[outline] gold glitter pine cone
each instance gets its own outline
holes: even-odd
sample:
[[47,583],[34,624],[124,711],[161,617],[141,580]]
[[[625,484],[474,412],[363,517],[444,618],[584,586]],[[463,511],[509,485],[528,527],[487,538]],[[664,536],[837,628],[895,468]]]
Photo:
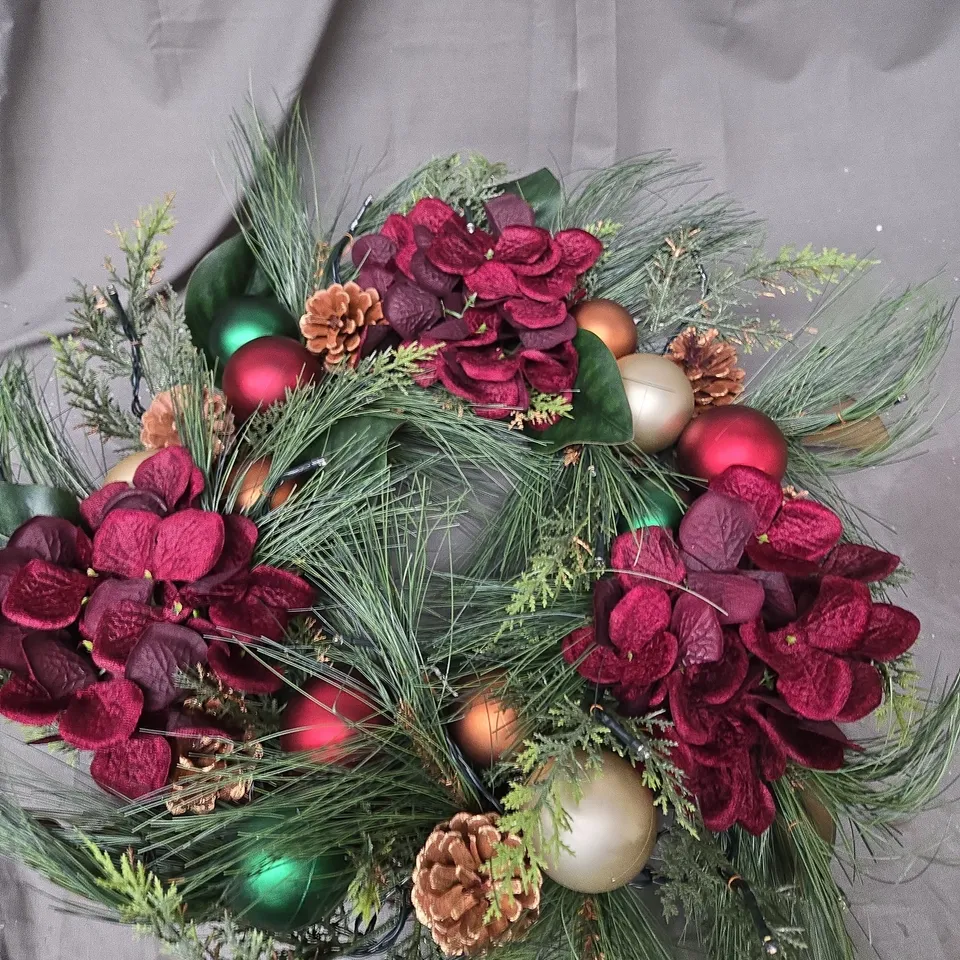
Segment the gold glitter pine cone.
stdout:
[[690,326],[670,342],[666,356],[683,369],[693,388],[697,409],[731,404],[744,389],[745,371],[737,366],[738,358],[735,347],[719,338],[719,330],[713,329],[702,332]]
[[336,283],[311,295],[305,306],[305,312],[299,322],[308,350],[322,357],[328,372],[343,364],[356,365],[365,327],[379,325],[385,322],[379,294],[375,288],[362,289],[357,283],[351,281],[345,284]]
[[521,841],[514,835],[501,833],[497,825],[498,817],[494,814],[457,813],[450,821],[437,826],[418,855],[413,875],[412,901],[419,921],[430,929],[434,940],[446,956],[473,956],[489,948],[509,941],[525,931],[539,914],[541,877],[534,888],[524,891],[519,876],[501,882],[499,898],[500,915],[487,920],[493,887],[490,863],[500,842],[517,847]]
[[[206,814],[213,811],[218,800],[240,803],[249,799],[253,783],[252,779],[229,771],[227,759],[234,751],[234,743],[216,737],[201,736],[188,740],[176,739],[176,764],[171,785],[171,794],[166,803],[167,811],[176,816],[186,814]],[[243,752],[257,758],[262,757],[262,746],[256,744],[242,748]]]

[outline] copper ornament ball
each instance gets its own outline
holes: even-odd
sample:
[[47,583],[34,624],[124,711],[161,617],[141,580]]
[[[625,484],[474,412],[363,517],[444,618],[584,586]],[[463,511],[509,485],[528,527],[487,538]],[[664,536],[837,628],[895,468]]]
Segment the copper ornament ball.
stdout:
[[315,678],[304,684],[303,693],[297,692],[293,694],[283,714],[283,722],[286,732],[281,735],[281,747],[288,752],[309,752],[314,760],[326,763],[350,764],[357,761],[357,742],[360,732],[359,728],[382,724],[383,718],[363,695],[351,688],[344,687],[324,678]]
[[450,728],[452,737],[467,759],[476,767],[485,768],[493,765],[519,742],[520,736],[517,713],[514,709],[505,705],[497,696],[501,683],[494,681],[468,699],[462,711]]
[[710,408],[698,416],[684,431],[677,445],[678,464],[685,473],[708,481],[719,475],[730,466],[739,465],[754,467],[781,481],[786,473],[788,452],[786,439],[775,422],[759,411],[739,403],[727,406]]
[[[265,487],[271,467],[271,457],[261,457],[248,464],[235,466],[228,479],[228,489],[232,489],[239,479],[234,508],[235,511],[244,511],[253,509],[268,492]],[[277,485],[270,495],[270,505],[273,509],[283,504],[293,492],[296,486],[293,480],[286,480]]]
[[674,444],[692,418],[695,406],[694,393],[687,376],[679,366],[663,356],[644,353],[634,353],[617,360],[632,416],[634,433],[633,442],[646,453],[656,453]]
[[133,453],[121,460],[108,471],[103,480],[103,487],[109,483],[122,482],[132,484],[134,475],[138,467],[158,451],[154,450],[146,450]]
[[224,368],[222,385],[224,393],[238,420],[243,421],[259,409],[264,410],[276,403],[284,402],[287,392],[306,385],[320,378],[321,370],[316,358],[299,342],[280,336],[265,336],[245,343],[230,356]]
[[618,359],[636,352],[638,342],[637,329],[633,318],[625,308],[612,300],[604,299],[583,300],[573,311],[573,315],[579,328],[586,330],[596,335]]
[[[540,839],[547,864],[546,874],[562,886],[584,893],[604,893],[623,887],[639,874],[649,859],[657,838],[658,816],[651,790],[642,783],[640,772],[624,759],[606,750],[601,755],[600,767],[588,770],[575,786],[570,778],[562,775],[555,781],[558,799],[569,819],[569,828],[561,832],[559,851],[551,841],[554,835],[554,819],[550,810],[544,809],[540,818]],[[586,763],[586,754],[579,753],[580,764]]]

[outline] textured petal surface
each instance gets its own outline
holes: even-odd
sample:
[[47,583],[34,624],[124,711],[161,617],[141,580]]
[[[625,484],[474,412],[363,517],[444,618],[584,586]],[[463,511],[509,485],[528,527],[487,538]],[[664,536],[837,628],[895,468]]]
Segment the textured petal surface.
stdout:
[[225,684],[238,691],[255,694],[266,694],[275,692],[283,686],[282,678],[264,665],[239,645],[217,640],[211,643],[208,652],[208,662],[215,675]]
[[75,621],[80,613],[83,599],[91,585],[91,578],[84,573],[37,559],[29,561],[12,580],[3,601],[2,612],[10,620],[19,625],[37,630],[54,630],[69,626]]
[[669,530],[661,527],[647,527],[617,536],[611,548],[611,566],[620,572],[618,577],[623,587],[628,590],[644,583],[650,584],[650,578],[674,584],[681,583],[687,573],[678,549]]
[[205,663],[207,658],[207,644],[198,633],[184,626],[168,623],[154,623],[144,629],[138,642],[129,654],[125,666],[125,679],[135,682],[143,692],[143,708],[150,711],[165,709],[185,692],[176,684],[177,672]]
[[107,572],[133,579],[141,578],[150,567],[155,539],[162,518],[144,511],[119,508],[112,511],[106,516],[94,537],[93,566],[99,572]]
[[45,726],[55,722],[64,705],[64,701],[54,701],[39,684],[32,680],[17,676],[11,676],[0,689],[0,715],[15,722],[31,726]]
[[151,571],[155,579],[189,582],[202,578],[213,569],[224,548],[225,530],[223,518],[217,513],[195,509],[184,509],[162,520],[157,529]]
[[316,599],[316,591],[307,581],[291,572],[268,566],[258,566],[251,572],[249,592],[251,596],[262,601],[267,606],[284,610],[302,610],[310,608]]
[[760,582],[740,574],[735,574],[704,572],[691,572],[687,579],[687,585],[690,590],[708,600],[720,608],[718,612],[720,623],[725,625],[745,623],[753,620],[760,615],[765,599],[764,587]]
[[96,673],[87,660],[68,645],[69,635],[33,633],[23,641],[23,650],[33,678],[53,700],[65,698],[96,681]]
[[696,500],[684,515],[679,528],[679,541],[685,552],[696,558],[707,568],[716,572],[732,571],[736,568],[743,554],[745,546],[754,535],[757,525],[757,515],[751,505],[743,501],[710,490]]
[[756,533],[760,533],[768,529],[783,504],[783,494],[779,483],[767,473],[752,467],[743,465],[730,466],[710,482],[709,489],[746,502],[753,507],[757,517]]
[[877,661],[885,662],[896,658],[911,648],[919,636],[921,625],[919,620],[914,614],[900,607],[888,604],[872,604],[866,630],[855,652],[857,656]]
[[131,800],[136,800],[162,788],[168,782],[172,761],[172,752],[167,739],[154,735],[136,735],[113,746],[98,750],[91,763],[90,771],[92,779],[103,789]]
[[722,657],[724,644],[720,620],[716,610],[711,606],[692,594],[682,593],[674,604],[670,625],[670,631],[677,636],[680,646],[680,660],[686,666],[717,661]]
[[900,564],[900,557],[864,544],[841,543],[828,555],[821,568],[824,574],[831,574],[865,582],[880,582],[890,576]]
[[59,731],[64,741],[82,750],[96,750],[113,745],[129,738],[136,728],[143,708],[143,694],[135,684],[124,679],[113,679],[88,686],[77,695],[64,712],[60,720]]

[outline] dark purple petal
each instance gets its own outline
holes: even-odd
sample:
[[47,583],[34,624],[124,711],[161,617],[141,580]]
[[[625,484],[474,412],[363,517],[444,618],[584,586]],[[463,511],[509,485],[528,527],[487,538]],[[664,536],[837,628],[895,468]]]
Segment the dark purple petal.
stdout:
[[33,633],[24,640],[23,648],[33,679],[55,700],[66,698],[95,681],[96,673],[87,660],[67,645],[68,635]]
[[679,542],[687,553],[693,556],[714,572],[722,572],[734,570],[742,557],[745,546],[752,537],[757,525],[756,513],[748,503],[709,490],[694,502],[684,515],[679,528]]
[[669,629],[679,640],[681,661],[685,666],[718,661],[723,653],[724,644],[720,621],[715,609],[708,604],[689,593],[682,593],[675,601]]
[[176,683],[178,673],[206,662],[207,656],[207,644],[195,631],[183,626],[167,623],[153,623],[144,629],[138,642],[128,656],[125,666],[125,677],[139,686],[144,693],[143,702],[144,708],[151,711],[165,709],[185,692]]
[[505,193],[492,199],[485,204],[485,209],[488,221],[495,232],[499,233],[509,226],[524,226],[531,227],[535,225],[535,215],[532,207],[517,194]]
[[745,623],[753,620],[760,615],[764,603],[765,595],[763,586],[755,580],[738,573],[690,572],[688,576],[687,584],[690,589],[718,606],[720,623],[725,625]]
[[391,327],[406,340],[415,338],[429,328],[431,324],[441,316],[440,302],[436,296],[407,282],[396,282],[388,290],[384,299],[384,314]]

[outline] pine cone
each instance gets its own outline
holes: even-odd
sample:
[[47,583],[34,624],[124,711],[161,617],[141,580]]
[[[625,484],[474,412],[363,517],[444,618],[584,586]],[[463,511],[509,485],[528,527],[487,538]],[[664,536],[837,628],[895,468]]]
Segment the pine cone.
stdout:
[[[240,802],[248,799],[252,788],[252,779],[227,773],[226,758],[234,752],[234,746],[232,742],[209,736],[203,736],[190,740],[176,740],[176,764],[171,784],[171,794],[166,803],[167,810],[173,815],[210,813],[214,810],[217,800]],[[262,748],[258,744],[245,750],[253,756],[262,756]]]
[[[147,450],[158,450],[182,444],[177,429],[177,405],[181,400],[187,387],[177,386],[169,390],[158,393],[141,417],[141,442]],[[231,436],[234,430],[234,419],[223,394],[216,390],[210,391],[203,389],[204,415],[215,438],[215,453],[220,451],[223,441]]]
[[683,369],[693,388],[697,409],[731,404],[744,388],[745,371],[737,366],[738,357],[734,346],[720,339],[718,330],[712,328],[702,333],[693,327],[689,327],[670,342],[666,355]]
[[334,284],[324,290],[317,291],[307,300],[304,314],[300,320],[300,327],[309,351],[323,356],[327,370],[332,370],[345,362],[352,366],[356,365],[364,336],[364,328],[385,323],[379,293],[373,287],[365,290],[352,281],[344,285]]
[[[536,887],[525,892],[519,876],[501,882],[499,898],[500,914],[485,922],[490,909],[493,884],[490,873],[490,862],[499,843],[519,846],[520,840],[514,835],[501,833],[497,826],[497,815],[458,813],[451,821],[437,826],[418,855],[413,875],[412,900],[418,919],[431,929],[434,940],[446,956],[473,956],[490,947],[507,942],[523,932],[538,917],[541,877],[537,877]],[[509,885],[511,897],[503,887]]]

